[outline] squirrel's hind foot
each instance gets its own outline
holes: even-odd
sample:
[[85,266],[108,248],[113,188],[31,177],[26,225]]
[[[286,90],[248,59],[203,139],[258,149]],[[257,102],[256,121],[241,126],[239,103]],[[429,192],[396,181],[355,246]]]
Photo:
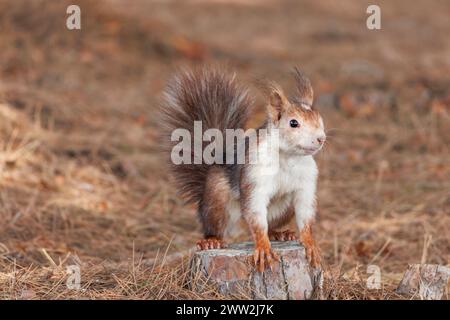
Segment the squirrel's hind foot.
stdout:
[[209,237],[211,238],[200,239],[202,240],[197,241],[197,246],[198,250],[221,249],[227,247],[226,243],[222,240],[218,238],[214,237]]
[[270,240],[275,241],[294,241],[298,240],[298,237],[295,232],[288,230],[284,230],[286,231],[271,231],[269,232],[269,236]]

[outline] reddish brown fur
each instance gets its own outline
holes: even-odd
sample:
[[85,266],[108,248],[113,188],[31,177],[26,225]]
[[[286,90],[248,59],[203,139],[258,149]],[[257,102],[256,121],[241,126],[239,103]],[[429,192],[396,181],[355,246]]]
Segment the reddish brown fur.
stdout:
[[241,206],[241,210],[247,222],[248,227],[252,233],[255,244],[254,262],[259,271],[263,272],[267,266],[271,268],[274,260],[279,261],[278,256],[271,250],[271,246],[267,231],[263,230],[261,226],[255,221],[254,216],[254,212],[251,212],[248,203],[253,189],[250,183],[246,182],[243,174],[241,177],[241,185],[240,194]]
[[291,221],[295,214],[295,212],[294,207],[290,206],[284,213],[269,221],[269,230],[274,230],[282,227],[286,225]]
[[231,189],[223,168],[217,167],[212,167],[208,172],[205,184],[204,194],[199,209],[199,214],[203,227],[205,238],[214,237],[222,239],[224,231],[228,221],[228,216],[226,212],[226,206],[230,198],[231,193]]
[[215,237],[211,237],[203,239],[197,241],[197,247],[199,250],[203,250],[216,249],[226,248],[226,245],[224,241]]
[[295,98],[296,102],[301,103],[303,103],[309,106],[312,106],[313,100],[313,89],[310,81],[298,68],[294,68],[294,77],[296,82],[297,90],[297,94]]
[[277,231],[277,229],[281,228],[289,223],[295,215],[295,210],[291,205],[284,213],[269,221],[269,239],[277,241],[290,241],[297,240],[298,238],[295,233],[288,230],[282,231]]
[[281,116],[285,109],[289,104],[288,100],[285,96],[282,89],[276,84],[272,83],[269,89],[270,90],[269,101],[269,106],[267,110],[269,117],[272,122],[276,123],[280,120]]
[[291,207],[287,209],[284,213],[269,221],[269,230],[275,230],[284,226],[288,224],[294,216],[295,215],[295,211],[293,207],[291,205]]
[[259,272],[263,272],[266,267],[273,268],[274,261],[280,261],[279,256],[272,251],[270,241],[267,232],[266,232],[260,228],[254,223],[251,227],[255,241],[255,245],[254,262],[256,267],[258,268]]
[[251,214],[251,212],[249,212],[249,202],[253,189],[253,187],[251,183],[245,179],[246,166],[243,167],[240,179],[240,201],[241,211],[245,218],[245,215]]
[[[309,80],[305,77],[296,69],[295,75],[297,81],[298,95],[294,98],[292,102],[287,99],[281,88],[274,84],[270,86],[269,104],[267,109],[269,118],[274,124],[278,124],[283,114],[288,115],[293,118],[301,119],[313,128],[321,128],[321,116],[317,110],[312,109],[312,105],[313,91]],[[248,200],[252,195],[252,186],[245,179],[245,168],[241,180],[241,209],[253,234],[256,245],[254,260],[259,270],[263,271],[266,265],[271,266],[274,256],[271,250],[268,234],[263,231],[253,218],[254,212],[250,212],[248,205]],[[269,234],[273,239],[283,241],[297,239],[295,233],[289,231],[279,232],[274,230],[289,222],[295,214],[295,210],[291,207],[283,214],[272,221],[269,221]],[[310,227],[302,231],[302,236],[304,240],[307,255],[311,259],[311,263],[314,267],[321,261],[313,239]]]
[[[179,73],[170,80],[165,91],[166,96],[161,106],[161,128],[164,144],[164,148],[168,158],[168,162],[171,163],[170,154],[176,142],[172,142],[170,138],[173,130],[180,128],[188,129],[193,134],[194,121],[202,121],[203,131],[212,128],[223,130],[229,128],[235,129],[244,128],[252,110],[252,101],[247,94],[247,89],[236,82],[234,76],[219,69],[207,67],[193,71],[185,71]],[[200,204],[204,195],[205,183],[209,169],[214,165],[203,164],[199,165],[191,164],[171,165],[170,168],[177,184],[179,193],[189,202]]]
[[270,240],[279,241],[293,241],[298,240],[298,238],[295,232],[287,230],[283,231],[270,231],[269,229],[269,236]]
[[270,93],[269,96],[269,104],[268,113],[271,120],[276,124],[280,119],[283,113],[288,115],[293,118],[300,118],[315,128],[320,128],[320,121],[321,117],[318,111],[312,108],[313,96],[313,90],[308,78],[301,74],[299,70],[295,69],[294,75],[297,83],[297,95],[290,102],[285,95],[283,91],[277,84],[273,83],[269,86]]
[[313,109],[309,109],[309,110],[297,104],[294,103],[290,105],[290,107],[286,112],[291,116],[294,118],[297,117],[302,119],[313,127],[318,128],[320,127],[320,121],[321,117],[319,112],[317,110]]
[[[219,70],[206,68],[200,71],[192,72],[188,71],[180,74],[170,82],[166,91],[167,99],[163,110],[166,141],[170,141],[170,133],[177,128],[187,128],[192,134],[194,121],[202,121],[203,129],[216,128],[222,131],[227,128],[234,129],[243,128],[250,114],[251,102],[244,89],[237,85],[233,76],[229,76]],[[231,182],[226,173],[227,168],[222,165],[200,165],[184,164],[171,167],[181,192],[189,201],[199,203],[199,214],[203,227],[205,239],[198,241],[198,248],[203,249],[220,248],[224,246],[222,239],[229,219],[226,209],[231,196]],[[312,105],[313,91],[308,79],[296,69],[295,76],[297,83],[297,96],[290,102],[278,86],[272,85],[268,113],[269,121],[275,122],[280,121],[283,112],[301,119],[314,127],[320,127],[320,116],[318,112],[312,109],[308,110]],[[249,201],[253,195],[253,187],[245,178],[245,164],[240,176],[239,187],[241,207],[241,211],[251,231],[255,241],[254,261],[259,271],[263,271],[267,266],[272,267],[274,260],[279,260],[278,256],[272,251],[267,230],[255,218],[255,212],[251,212]],[[294,215],[294,208],[289,208],[283,215],[269,222],[269,229],[272,236],[279,240],[290,240],[296,237],[292,232],[276,232],[275,229],[287,223]],[[318,255],[309,226],[301,234],[301,238],[314,265],[318,262]],[[167,143],[167,152],[171,149],[173,143]]]
[[311,224],[307,224],[300,232],[300,240],[304,246],[306,251],[306,255],[309,261],[313,267],[319,267],[321,263],[321,256],[319,248],[316,244],[314,239],[313,237]]

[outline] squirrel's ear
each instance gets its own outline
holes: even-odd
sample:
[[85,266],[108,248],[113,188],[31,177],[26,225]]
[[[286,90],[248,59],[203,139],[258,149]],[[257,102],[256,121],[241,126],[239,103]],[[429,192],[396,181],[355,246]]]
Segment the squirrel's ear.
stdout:
[[293,73],[296,83],[297,91],[297,95],[295,98],[298,102],[303,103],[311,107],[312,107],[314,94],[313,93],[313,89],[310,81],[308,77],[296,67],[295,67],[293,71]]
[[286,109],[289,103],[281,88],[275,85],[271,85],[270,90],[269,98],[268,113],[272,120],[276,121],[280,120],[282,114]]

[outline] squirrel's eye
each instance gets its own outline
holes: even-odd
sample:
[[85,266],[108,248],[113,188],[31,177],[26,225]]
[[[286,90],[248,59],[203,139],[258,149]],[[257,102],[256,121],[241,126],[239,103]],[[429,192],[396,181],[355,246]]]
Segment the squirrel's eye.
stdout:
[[299,127],[299,124],[297,120],[293,119],[291,120],[290,121],[290,127],[294,128]]

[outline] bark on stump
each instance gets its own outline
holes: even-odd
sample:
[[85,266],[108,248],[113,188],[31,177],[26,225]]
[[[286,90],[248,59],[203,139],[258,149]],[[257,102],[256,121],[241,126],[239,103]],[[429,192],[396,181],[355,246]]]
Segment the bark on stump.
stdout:
[[220,294],[231,297],[247,296],[256,299],[302,300],[320,297],[323,279],[322,269],[315,269],[311,268],[305,256],[305,249],[296,241],[289,242],[272,242],[272,248],[280,256],[280,263],[275,262],[273,271],[267,270],[263,273],[258,273],[253,264],[254,243],[248,242],[231,245],[226,249],[198,251],[192,256],[190,283],[192,289],[200,293],[204,292],[213,286]]
[[444,294],[449,282],[450,274],[450,268],[445,266],[425,264],[424,265],[418,264],[411,264],[408,268],[397,290],[397,293],[407,295],[414,295],[418,294],[420,298],[430,300],[440,300]]

